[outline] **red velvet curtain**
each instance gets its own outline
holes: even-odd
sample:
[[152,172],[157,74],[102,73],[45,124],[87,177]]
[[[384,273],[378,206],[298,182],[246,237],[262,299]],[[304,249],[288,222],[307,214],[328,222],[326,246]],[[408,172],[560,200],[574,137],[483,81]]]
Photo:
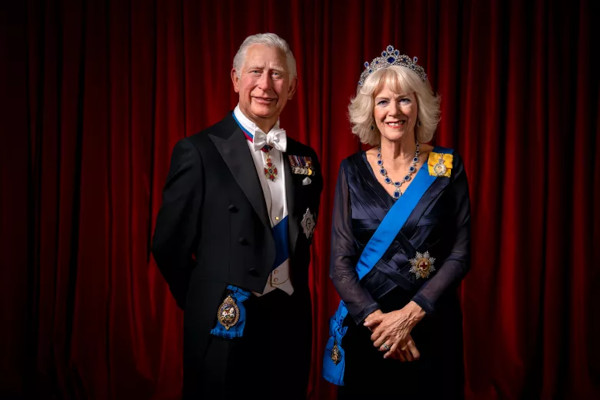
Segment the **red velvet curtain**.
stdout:
[[187,1],[147,0],[23,1],[0,4],[0,219],[1,282],[0,397],[173,399],[179,397],[181,380],[181,317],[150,255],[149,244],[174,142],[218,121],[237,104],[229,76],[233,55],[246,35],[269,30],[287,38],[298,60],[299,93],[282,114],[282,124],[291,136],[315,147],[322,163],[325,183],[311,266],[311,281],[314,304],[314,362],[309,399],[332,399],[336,391],[319,376],[329,317],[339,300],[328,278],[330,213],[339,161],[361,148],[350,132],[346,109],[364,63],[390,44],[419,59],[442,98],[442,120],[434,143],[456,148],[464,159],[470,183],[473,229],[472,269],[462,286],[467,399],[600,399],[600,320],[596,309],[600,302],[600,96],[598,47],[600,17],[595,0],[565,2],[537,0],[359,1],[309,0]]

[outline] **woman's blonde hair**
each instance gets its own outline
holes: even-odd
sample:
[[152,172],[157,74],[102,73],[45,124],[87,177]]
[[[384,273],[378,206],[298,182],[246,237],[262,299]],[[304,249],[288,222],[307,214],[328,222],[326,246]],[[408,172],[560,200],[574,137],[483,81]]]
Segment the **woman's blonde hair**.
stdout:
[[395,93],[414,93],[417,100],[418,112],[417,116],[418,122],[415,127],[416,140],[422,144],[431,141],[440,119],[440,96],[434,93],[428,80],[423,81],[416,73],[405,67],[393,65],[375,71],[369,75],[362,85],[357,87],[357,94],[351,101],[349,105],[349,119],[352,126],[352,132],[359,137],[361,143],[375,146],[380,143],[380,134],[373,117],[375,95],[385,86]]

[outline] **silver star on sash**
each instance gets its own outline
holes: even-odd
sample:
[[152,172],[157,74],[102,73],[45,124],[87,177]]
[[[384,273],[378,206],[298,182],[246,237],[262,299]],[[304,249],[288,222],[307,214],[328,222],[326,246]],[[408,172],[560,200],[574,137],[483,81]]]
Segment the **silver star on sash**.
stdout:
[[311,212],[309,208],[308,207],[302,219],[301,223],[304,233],[308,240],[312,235],[316,225],[314,216]]
[[434,266],[435,258],[431,257],[428,251],[426,251],[422,254],[417,251],[415,257],[409,260],[411,264],[410,272],[414,274],[417,279],[423,278],[424,279],[428,278],[432,272],[436,271],[436,268]]

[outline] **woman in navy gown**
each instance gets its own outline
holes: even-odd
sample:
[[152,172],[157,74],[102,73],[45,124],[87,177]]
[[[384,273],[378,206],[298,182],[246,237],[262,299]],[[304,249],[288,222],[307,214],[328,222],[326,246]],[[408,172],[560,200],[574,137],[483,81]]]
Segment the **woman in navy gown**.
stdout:
[[[381,56],[366,64],[349,109],[352,131],[362,142],[374,146],[349,157],[341,163],[337,184],[333,216],[330,276],[347,312],[343,322],[344,333],[340,345],[344,353],[343,385],[338,388],[338,399],[389,396],[405,399],[457,399],[463,397],[462,315],[457,288],[469,269],[470,213],[467,179],[461,158],[454,150],[430,145],[440,115],[439,98],[433,92],[422,67],[389,45]],[[339,363],[338,343],[329,356]]]

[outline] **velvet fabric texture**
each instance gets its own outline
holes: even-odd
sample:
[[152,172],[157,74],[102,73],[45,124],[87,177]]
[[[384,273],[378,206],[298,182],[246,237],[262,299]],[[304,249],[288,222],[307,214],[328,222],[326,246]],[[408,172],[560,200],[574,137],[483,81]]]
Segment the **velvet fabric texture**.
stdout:
[[472,227],[471,269],[459,289],[463,316],[466,399],[600,399],[600,321],[594,308],[600,303],[600,155],[600,64],[597,41],[600,34],[598,2],[591,0],[561,1],[479,0],[348,0],[196,0],[27,0],[0,2],[0,284],[0,397],[87,399],[176,399],[181,395],[183,318],[150,255],[150,242],[174,143],[221,120],[238,102],[229,77],[235,51],[248,34],[271,31],[288,40],[298,62],[299,88],[280,118],[289,136],[313,147],[322,165],[324,184],[310,270],[313,327],[309,399],[334,399],[336,388],[321,378],[321,361],[328,334],[328,321],[340,301],[329,278],[331,212],[340,161],[362,149],[350,131],[346,110],[366,61],[370,61],[390,44],[411,57],[417,56],[441,100],[442,118],[432,144],[454,148],[462,156],[470,188]]

